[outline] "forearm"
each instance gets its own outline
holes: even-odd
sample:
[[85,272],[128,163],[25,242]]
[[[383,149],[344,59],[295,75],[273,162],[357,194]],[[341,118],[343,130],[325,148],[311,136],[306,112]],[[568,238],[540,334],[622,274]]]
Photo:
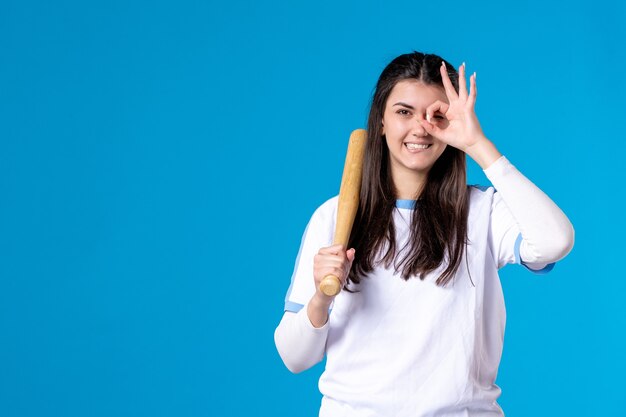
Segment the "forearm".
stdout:
[[317,328],[321,328],[327,323],[329,315],[329,309],[332,302],[332,298],[324,295],[318,291],[312,298],[307,305],[307,314],[311,324]]
[[464,149],[464,152],[468,155],[484,170],[491,165],[502,156],[493,143],[483,135],[480,135],[479,139],[474,142],[474,144]]
[[511,164],[503,155],[483,170],[500,195],[518,224],[522,237],[520,252],[521,258],[528,263],[550,263],[561,259],[567,255],[573,246],[574,240],[574,228],[566,216],[556,204],[544,193]]
[[326,320],[320,328],[314,326],[308,315],[309,303],[297,313],[286,312],[275,332],[275,341],[277,349],[284,363],[291,372],[298,373],[303,371],[315,365],[323,359],[329,327],[327,320],[327,311],[326,314]]

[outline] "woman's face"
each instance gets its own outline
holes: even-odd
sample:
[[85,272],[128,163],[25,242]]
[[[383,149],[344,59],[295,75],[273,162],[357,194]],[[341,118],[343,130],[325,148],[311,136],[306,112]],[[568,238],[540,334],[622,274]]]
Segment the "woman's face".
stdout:
[[[426,109],[437,100],[449,103],[443,88],[432,85],[427,85],[415,79],[399,81],[393,88],[386,103],[383,118],[383,133],[386,137],[386,142],[389,150],[391,171],[393,178],[401,178],[412,174],[425,175],[444,151],[447,145],[429,135],[421,125],[420,120],[426,120]],[[444,127],[440,124],[447,122],[443,114],[435,113],[431,119],[432,124],[439,123],[439,127]]]

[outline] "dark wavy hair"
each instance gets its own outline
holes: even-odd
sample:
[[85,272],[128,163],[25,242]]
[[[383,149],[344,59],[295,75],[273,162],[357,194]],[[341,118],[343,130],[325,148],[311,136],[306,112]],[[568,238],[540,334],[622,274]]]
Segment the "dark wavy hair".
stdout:
[[[439,68],[443,59],[437,55],[414,52],[396,57],[388,64],[379,77],[372,100],[367,126],[368,136],[364,160],[362,184],[359,206],[348,246],[356,249],[356,256],[348,277],[348,285],[357,283],[378,265],[382,264],[387,268],[393,267],[406,280],[412,277],[418,277],[423,280],[427,274],[445,264],[445,268],[436,281],[437,285],[444,286],[453,278],[460,264],[467,241],[467,222],[469,193],[466,181],[466,170],[465,153],[451,146],[447,147],[428,172],[426,182],[413,211],[410,234],[406,247],[397,248],[392,211],[396,208],[396,197],[390,169],[389,152],[385,138],[382,134],[382,120],[388,98],[394,86],[400,81],[409,79],[444,88]],[[445,61],[449,77],[458,92],[458,75],[453,65]]]

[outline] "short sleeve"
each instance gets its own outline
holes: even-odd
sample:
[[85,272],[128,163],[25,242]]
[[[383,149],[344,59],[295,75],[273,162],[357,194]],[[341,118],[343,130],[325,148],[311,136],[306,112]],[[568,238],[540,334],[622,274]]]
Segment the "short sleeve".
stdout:
[[317,209],[312,216],[307,225],[304,232],[296,259],[290,285],[286,295],[284,311],[299,312],[315,293],[315,286],[313,272],[313,258],[318,252],[320,248],[330,246],[332,241],[334,227],[337,197],[329,200]]
[[524,262],[520,254],[520,248],[522,240],[522,236],[518,225],[514,217],[499,193],[494,189],[491,211],[489,237],[491,247],[498,270],[507,264],[520,264],[533,273],[544,274],[552,270],[555,263],[547,264],[528,264]]

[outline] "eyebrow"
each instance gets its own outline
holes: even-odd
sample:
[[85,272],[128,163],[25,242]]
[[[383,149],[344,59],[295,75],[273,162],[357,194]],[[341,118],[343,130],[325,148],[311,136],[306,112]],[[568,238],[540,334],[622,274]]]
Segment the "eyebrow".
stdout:
[[[412,106],[408,104],[401,102],[397,102],[391,107],[396,106],[402,106],[412,110],[414,110],[416,109]],[[441,111],[436,111],[436,113],[443,114]]]
[[401,102],[397,102],[399,103],[395,103],[393,106],[399,105],[403,106],[412,110],[414,110],[414,107],[408,104]]

